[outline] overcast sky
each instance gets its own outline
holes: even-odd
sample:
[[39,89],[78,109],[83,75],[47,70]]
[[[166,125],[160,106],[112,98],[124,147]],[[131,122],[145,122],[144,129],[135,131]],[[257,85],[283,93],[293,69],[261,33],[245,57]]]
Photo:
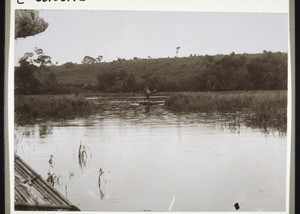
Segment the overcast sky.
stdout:
[[149,56],[153,58],[166,57],[174,57],[176,53],[176,47],[180,46],[178,57],[193,54],[202,55],[227,54],[233,51],[237,53],[258,53],[264,50],[288,52],[288,14],[267,14],[245,13],[214,13],[192,12],[148,12],[126,11],[49,11],[40,11],[40,16],[48,22],[49,26],[46,31],[38,35],[24,39],[17,39],[15,43],[15,62],[27,52],[33,52],[35,47],[42,48],[46,54],[52,57],[52,61],[61,64],[70,61],[80,63],[84,56],[88,55],[95,58],[101,54],[104,61],[111,61],[120,58],[130,59],[134,57],[145,58]]

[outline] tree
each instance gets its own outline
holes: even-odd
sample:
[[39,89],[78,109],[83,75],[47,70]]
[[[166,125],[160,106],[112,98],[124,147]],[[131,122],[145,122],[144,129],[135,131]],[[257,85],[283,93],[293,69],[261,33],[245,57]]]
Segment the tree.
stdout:
[[93,65],[98,61],[94,58],[89,56],[85,56],[82,61],[83,64],[89,65]]
[[47,29],[49,24],[43,19],[39,16],[39,12],[35,10],[16,10],[15,13],[15,39],[20,38],[25,38],[27,37],[36,35],[43,32]]
[[[15,69],[15,88],[16,94],[38,94],[41,88],[41,84],[39,80],[34,76],[34,71],[37,70],[37,66],[33,64],[35,62],[41,65],[47,65],[52,58],[46,57],[41,57],[35,60],[33,59],[34,53],[32,52],[27,52],[19,61],[20,66]],[[25,38],[29,36],[33,36],[45,31],[49,24],[39,17],[39,12],[34,10],[15,10],[15,39],[20,38]],[[36,53],[39,55],[43,55],[43,49],[36,49]]]
[[102,62],[103,56],[101,55],[99,55],[96,59],[99,63]]
[[122,80],[123,85],[123,89],[126,90],[126,80],[128,76],[127,72],[123,70],[120,70],[118,74],[118,78],[121,82]]
[[23,59],[30,63],[31,65],[33,63],[33,59],[32,58],[34,54],[32,53],[34,52],[26,52],[23,57]]
[[38,71],[40,75],[41,78],[41,73],[42,73],[41,71],[46,69],[48,67],[46,66],[51,66],[52,64],[51,57],[47,55],[45,55],[43,49],[37,48],[35,48],[35,53],[37,54],[37,58],[33,60],[35,64],[39,67]]
[[[37,94],[43,91],[43,86],[44,88],[45,84],[40,82],[35,76],[33,73],[38,72],[41,78],[42,71],[47,69],[49,67],[48,66],[52,65],[51,58],[50,56],[44,54],[44,53],[43,49],[37,48],[35,48],[35,52],[26,52],[19,62],[20,66],[15,70],[15,83],[17,87],[16,93],[27,94]],[[49,84],[47,85],[54,83],[48,80]],[[36,87],[32,85],[36,83]],[[53,77],[54,73],[52,76]]]
[[157,88],[159,85],[161,77],[160,78],[157,74],[153,74],[149,72],[150,73],[146,73],[146,74],[141,76],[144,81],[144,85],[146,85],[150,87],[150,89],[157,89]]
[[70,69],[75,67],[75,64],[72,62],[67,62],[64,64],[64,68],[65,67],[68,69]]
[[46,79],[42,84],[41,91],[42,93],[46,93],[55,94],[59,92],[60,91],[59,89],[59,85],[56,78],[55,74],[52,72],[50,72],[50,73]]
[[99,73],[97,77],[98,79],[98,86],[99,90],[104,91],[112,91],[117,81],[117,73],[112,71],[104,72],[100,74]]
[[266,90],[281,89],[286,89],[287,85],[287,54],[283,55],[279,53],[265,52],[262,57],[258,58],[251,59],[250,63],[246,66],[250,77],[250,81],[253,85],[252,84],[252,89],[262,89]]
[[205,69],[199,74],[195,77],[194,82],[193,90],[198,91],[211,91],[218,90],[220,85],[220,83],[218,79],[218,71],[216,66],[212,66],[210,67]]
[[135,76],[133,74],[129,75],[129,76],[126,81],[127,81],[127,86],[130,92],[135,91],[137,83],[136,82]]
[[20,66],[15,69],[15,88],[16,94],[38,94],[40,91],[41,84],[39,80],[34,76],[34,71],[38,68],[34,65],[29,63],[25,58],[21,58],[19,62]]

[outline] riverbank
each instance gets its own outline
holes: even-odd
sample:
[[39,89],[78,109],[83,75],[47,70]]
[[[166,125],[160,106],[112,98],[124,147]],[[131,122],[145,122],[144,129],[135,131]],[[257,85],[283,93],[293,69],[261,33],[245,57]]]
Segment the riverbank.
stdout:
[[169,96],[171,97],[166,101],[166,105],[170,110],[180,112],[204,112],[202,113],[211,112],[235,112],[240,111],[246,115],[244,122],[249,125],[262,128],[266,127],[270,127],[278,129],[282,131],[286,130],[287,124],[287,91],[243,91],[239,92],[209,92],[187,93],[180,93]]
[[91,101],[87,100],[83,97],[77,97],[73,95],[31,95],[27,96],[15,96],[15,121],[18,123],[22,123],[31,122],[40,119],[46,120],[49,119],[70,119],[83,116],[89,115],[95,113],[100,108],[96,104]]
[[[274,128],[286,133],[287,123],[287,91],[235,91],[233,92],[175,92],[156,94],[161,99],[165,100],[165,107],[173,112],[188,113],[192,112],[201,113],[221,112],[222,113],[235,113],[240,112],[243,118],[242,122],[251,127],[264,128]],[[119,108],[123,111],[130,110],[131,106],[127,104],[142,96],[139,94],[119,93],[115,94],[111,93],[99,93],[95,94],[65,95],[41,95],[15,96],[15,121],[18,123],[30,123],[39,120],[54,120],[73,119],[79,117],[85,117],[97,113],[106,108]]]

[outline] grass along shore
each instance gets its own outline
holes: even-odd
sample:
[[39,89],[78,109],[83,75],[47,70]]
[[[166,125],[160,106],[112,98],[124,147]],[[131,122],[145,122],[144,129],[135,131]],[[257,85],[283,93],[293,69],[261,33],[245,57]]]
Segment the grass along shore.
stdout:
[[171,96],[166,102],[166,106],[172,111],[189,112],[235,112],[240,111],[245,115],[244,122],[249,126],[263,128],[271,127],[281,131],[286,131],[287,125],[287,91],[244,91],[240,92],[209,92],[187,93],[179,93]]
[[[165,104],[168,109],[175,112],[198,112],[202,113],[217,112],[240,112],[243,116],[243,121],[247,126],[262,128],[273,128],[285,132],[287,124],[287,91],[236,91],[232,92],[175,92],[160,94],[161,95],[170,95]],[[77,117],[81,117],[93,114],[99,112],[102,106],[94,103],[93,101],[85,99],[88,95],[84,95],[77,97],[74,95],[19,95],[15,97],[15,121],[18,123],[28,123],[33,122],[39,119],[46,120],[72,119]],[[102,94],[94,94],[94,95],[103,97],[119,99],[128,97],[129,94]],[[88,97],[93,95],[89,93]]]
[[73,95],[32,95],[26,96],[20,95],[15,97],[15,121],[21,123],[23,122],[34,121],[38,119],[69,119],[83,116],[92,114],[96,112],[98,106],[93,102],[80,97],[76,97]]

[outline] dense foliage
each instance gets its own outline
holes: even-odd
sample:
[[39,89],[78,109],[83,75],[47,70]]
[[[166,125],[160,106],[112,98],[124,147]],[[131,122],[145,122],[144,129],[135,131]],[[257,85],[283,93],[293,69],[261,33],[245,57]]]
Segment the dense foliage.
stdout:
[[92,114],[97,111],[97,107],[94,103],[83,98],[71,96],[54,95],[44,96],[39,95],[33,96],[26,96],[18,95],[15,99],[15,121],[18,122],[34,121],[37,119],[59,119],[74,118]]
[[[77,64],[69,62],[61,66],[51,66],[48,70],[44,69],[42,77],[39,76],[32,66],[21,64],[16,69],[16,74],[24,71],[20,78],[16,78],[16,85],[28,84],[31,86],[40,84],[36,80],[41,83],[48,78],[51,72],[53,82],[50,84],[55,84],[61,86],[50,90],[35,90],[23,89],[18,92],[22,94],[47,93],[72,93],[80,90],[84,90],[104,92],[140,92],[146,84],[153,91],[163,92],[180,91],[224,91],[247,90],[287,90],[287,53],[276,52],[276,53],[264,51],[262,54],[235,54],[234,52],[229,55],[201,56],[192,55],[189,57],[175,58],[143,59],[136,58],[128,60],[123,59],[110,62],[102,62],[99,60],[91,64]],[[25,72],[32,72],[31,78],[27,78]]]

